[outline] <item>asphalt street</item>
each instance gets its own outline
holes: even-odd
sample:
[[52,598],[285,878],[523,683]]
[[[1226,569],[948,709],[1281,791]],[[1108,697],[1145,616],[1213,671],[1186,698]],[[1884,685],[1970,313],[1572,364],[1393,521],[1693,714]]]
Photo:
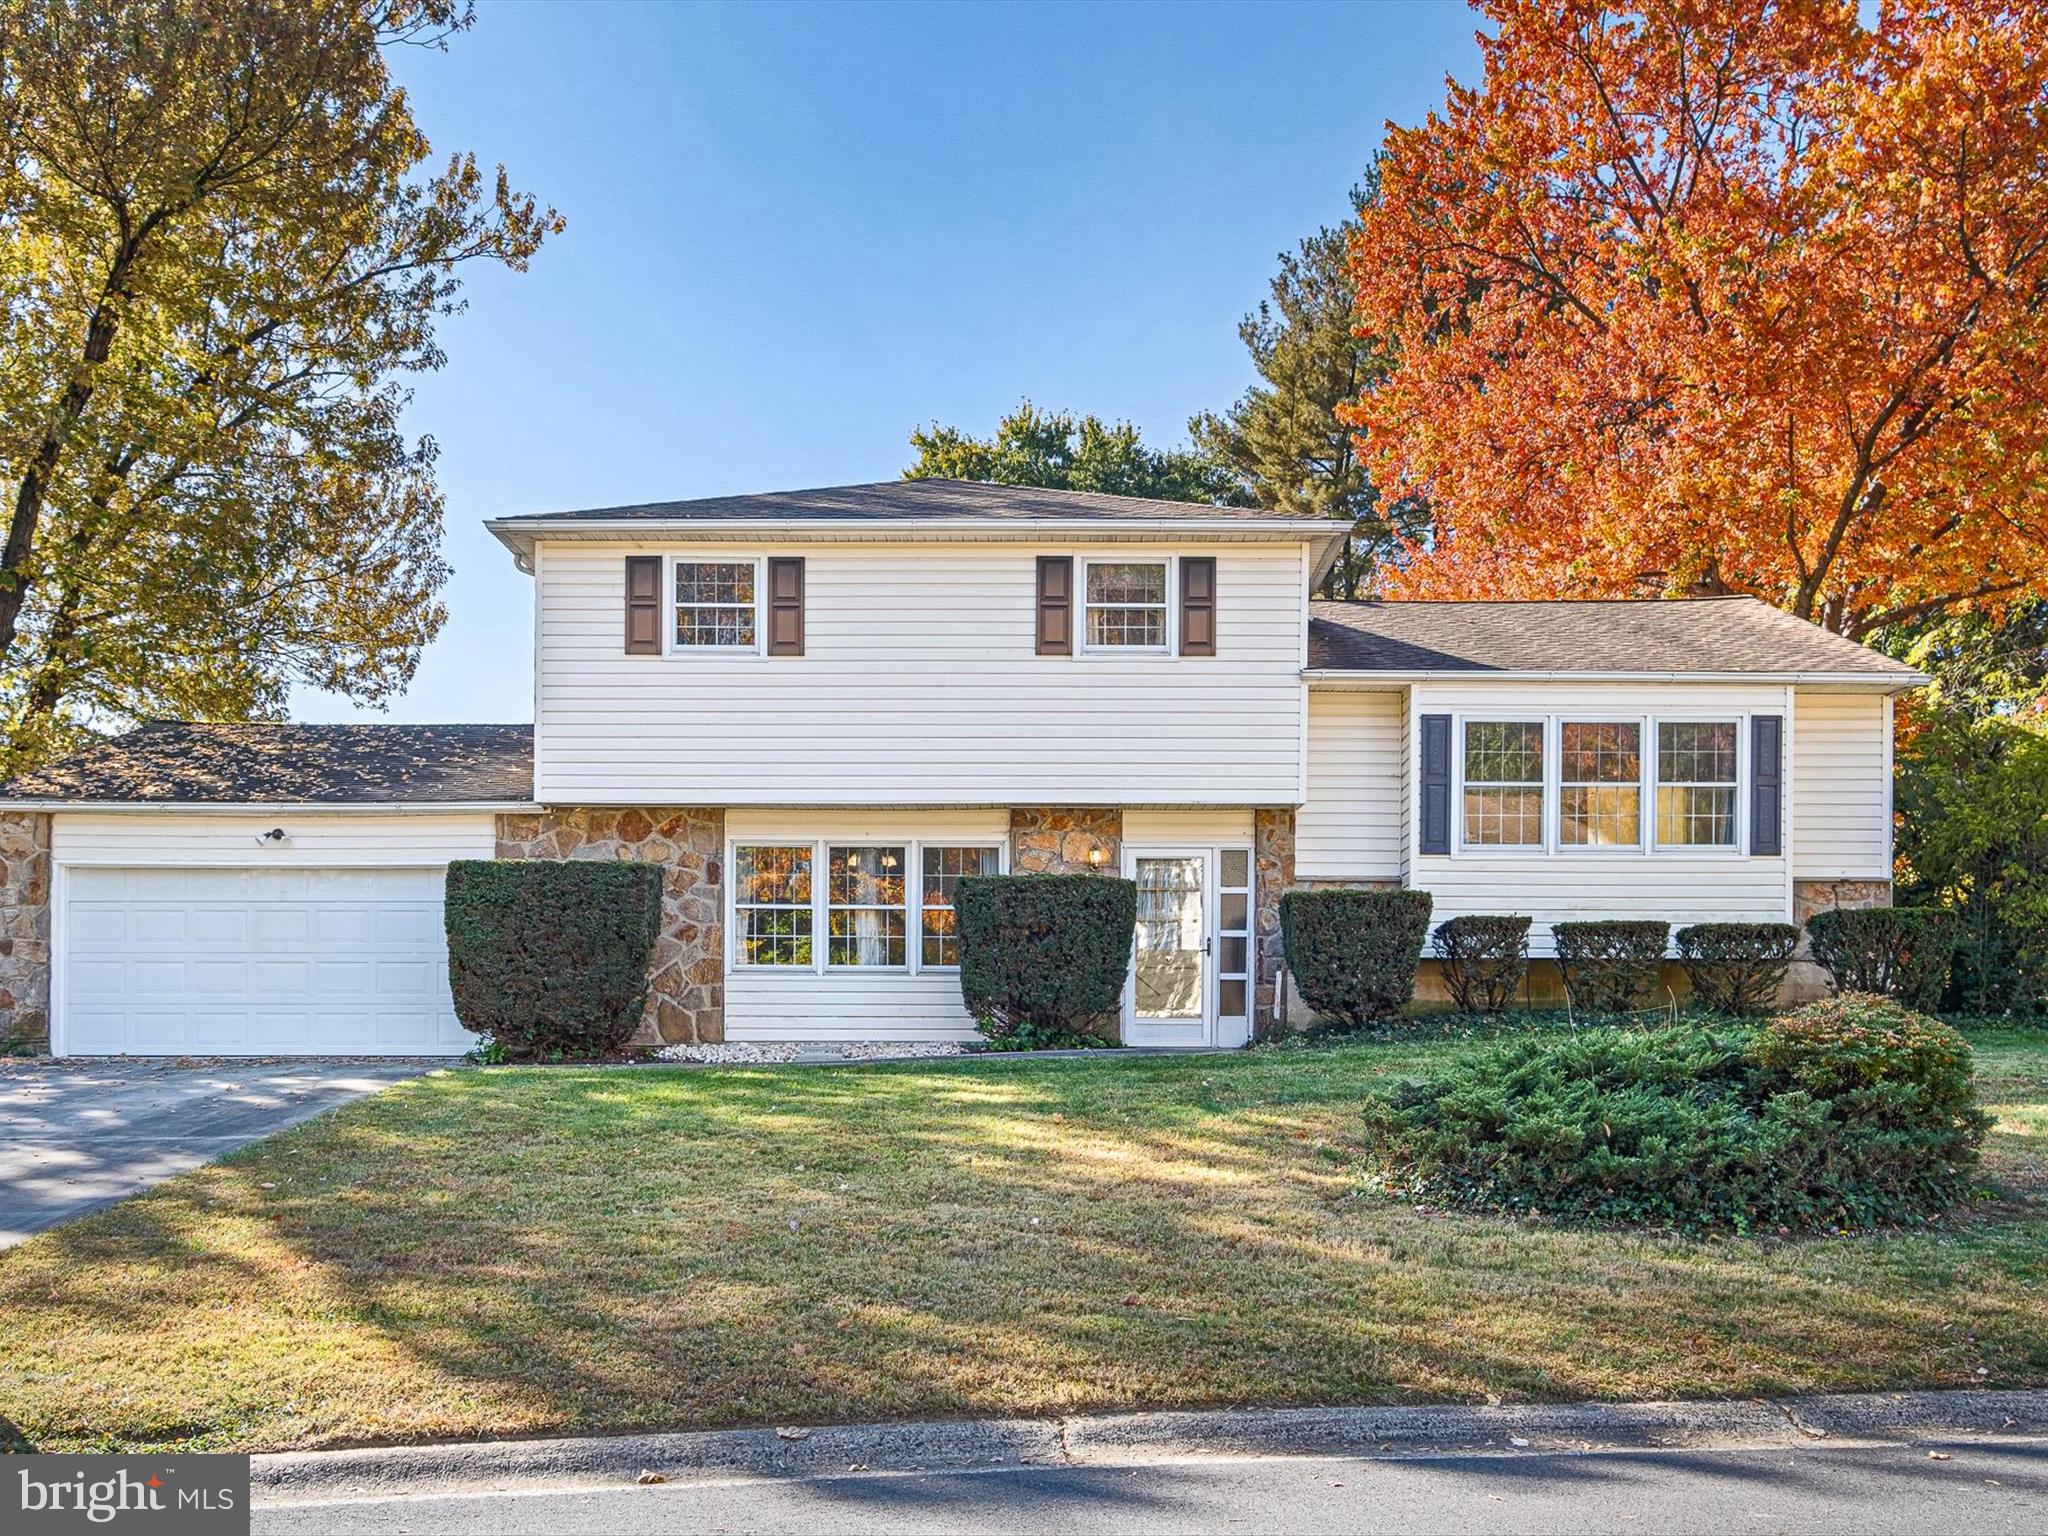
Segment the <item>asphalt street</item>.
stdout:
[[1095,1533],[1290,1533],[1424,1533],[1428,1536],[1517,1536],[1521,1533],[1826,1533],[2033,1536],[2048,1528],[2048,1439],[1973,1439],[1944,1442],[1728,1449],[1382,1457],[1268,1457],[1080,1467],[1042,1466],[929,1474],[899,1473],[505,1492],[256,1507],[253,1529],[262,1536],[363,1536],[407,1532],[414,1536],[660,1536],[801,1533],[1014,1533],[1021,1536],[1091,1536]]

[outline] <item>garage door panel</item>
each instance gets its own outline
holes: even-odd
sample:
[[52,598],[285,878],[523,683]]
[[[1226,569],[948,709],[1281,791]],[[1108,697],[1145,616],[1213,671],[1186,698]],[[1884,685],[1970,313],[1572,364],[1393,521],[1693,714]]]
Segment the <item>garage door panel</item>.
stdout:
[[476,1043],[454,1017],[447,982],[439,871],[433,869],[269,870],[68,868],[62,995],[66,1051],[79,1054],[455,1054]]

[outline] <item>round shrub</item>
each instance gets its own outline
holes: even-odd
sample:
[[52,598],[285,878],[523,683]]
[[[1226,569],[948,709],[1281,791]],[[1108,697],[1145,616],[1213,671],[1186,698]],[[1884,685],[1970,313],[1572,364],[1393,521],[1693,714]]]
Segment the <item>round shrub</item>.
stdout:
[[1679,960],[1688,975],[1696,1001],[1714,1012],[1737,1016],[1765,1013],[1775,1003],[1779,987],[1798,946],[1800,930],[1790,923],[1704,923],[1680,928],[1673,937]]
[[639,1026],[646,997],[648,961],[660,926],[661,867],[637,862],[476,860],[451,862],[446,875],[445,919],[454,1010],[465,1028],[487,1037],[506,1059],[550,1059],[609,1055],[621,1049]]
[[1881,907],[1864,909],[1835,909],[1817,913],[1807,922],[1807,933],[1814,960],[1829,971],[1836,990],[1894,997],[1910,1008],[1926,1011],[1938,1008],[1949,976],[1956,940],[1954,913],[1942,908]]
[[1287,965],[1304,1000],[1324,1020],[1345,1028],[1359,1028],[1389,1017],[1411,1000],[1432,906],[1430,893],[1411,890],[1296,890],[1283,895],[1280,906],[1283,944]]
[[1967,1047],[1942,1025],[1864,998],[1839,1013],[1808,1010],[1754,1029],[1686,1026],[1519,1039],[1463,1057],[1430,1077],[1380,1087],[1367,1096],[1364,1117],[1376,1184],[1405,1198],[1598,1223],[1639,1224],[1688,1231],[1857,1227],[1925,1219],[1963,1198],[1987,1122],[1974,1103]]
[[1660,921],[1612,920],[1554,923],[1552,930],[1557,961],[1568,997],[1574,1009],[1595,1014],[1622,1013],[1646,1004],[1656,983],[1669,940],[1670,924]]
[[1118,1015],[1132,951],[1136,914],[1136,886],[1133,881],[1096,875],[986,875],[961,878],[954,896],[963,1000],[983,1033],[1006,1050],[1116,1044]]
[[1448,920],[1437,927],[1431,941],[1446,987],[1459,1011],[1470,1014],[1490,1014],[1504,1011],[1511,1005],[1527,977],[1529,917],[1466,914]]

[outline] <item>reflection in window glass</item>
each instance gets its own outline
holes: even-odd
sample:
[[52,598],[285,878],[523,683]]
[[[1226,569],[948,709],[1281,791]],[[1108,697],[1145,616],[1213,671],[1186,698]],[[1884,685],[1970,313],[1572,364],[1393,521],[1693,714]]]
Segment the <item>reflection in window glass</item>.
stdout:
[[835,967],[901,967],[907,965],[907,940],[905,847],[899,846],[831,847],[828,853],[828,965]]
[[1470,846],[1540,846],[1543,841],[1543,723],[1467,721],[1464,727],[1463,839]]
[[996,848],[927,846],[922,849],[921,918],[921,965],[925,967],[950,967],[959,965],[956,918],[953,906],[953,893],[960,877],[999,873],[999,854]]
[[1734,722],[1658,722],[1657,840],[1662,846],[1733,847],[1736,841],[1737,797],[1737,729]]
[[1560,727],[1560,842],[1572,846],[1635,847],[1640,839],[1640,727],[1636,722],[1565,723]]
[[1089,562],[1086,577],[1086,644],[1091,647],[1165,648],[1167,641],[1167,566],[1162,562]]
[[813,960],[812,853],[811,846],[741,846],[735,849],[734,885],[738,956],[741,964],[769,966],[810,966]]
[[717,647],[754,648],[756,642],[755,571],[754,562],[705,562],[679,561],[675,568],[676,599],[675,620],[675,644],[680,647]]

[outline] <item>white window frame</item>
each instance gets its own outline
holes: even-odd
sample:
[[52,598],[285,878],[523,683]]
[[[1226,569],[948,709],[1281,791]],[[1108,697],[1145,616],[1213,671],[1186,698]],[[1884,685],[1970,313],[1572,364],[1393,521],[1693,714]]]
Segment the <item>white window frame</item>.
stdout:
[[[725,840],[725,869],[737,873],[737,851],[743,847],[810,847],[812,854],[812,962],[808,966],[751,964],[741,960],[737,915],[740,906],[736,878],[727,879],[723,911],[726,930],[725,958],[728,969],[754,977],[839,978],[958,975],[959,966],[922,964],[923,911],[922,866],[925,847],[994,849],[999,873],[1008,873],[1008,840],[990,836],[906,835],[815,836],[766,834]],[[894,966],[830,964],[829,854],[835,848],[903,848],[905,855],[906,964]]]
[[[1603,856],[1632,857],[1648,852],[1653,829],[1649,824],[1654,794],[1655,768],[1647,759],[1654,744],[1654,726],[1648,717],[1632,714],[1565,711],[1552,716],[1551,729],[1555,736],[1554,775],[1547,775],[1547,790],[1554,798],[1554,807],[1548,818],[1553,851],[1567,857]],[[1563,732],[1566,725],[1633,725],[1638,731],[1637,825],[1635,842],[1620,845],[1574,844],[1563,841]],[[1620,781],[1607,781],[1607,787],[1619,787]],[[1576,780],[1573,787],[1602,787],[1583,785]]]
[[[1646,810],[1649,821],[1649,837],[1657,853],[1685,857],[1732,858],[1746,857],[1749,837],[1749,803],[1753,795],[1750,756],[1751,729],[1748,715],[1720,711],[1672,712],[1651,717],[1645,768],[1649,799]],[[1657,794],[1661,786],[1659,738],[1664,723],[1683,724],[1731,725],[1735,732],[1735,779],[1731,787],[1734,792],[1733,836],[1728,844],[1665,843],[1660,836]],[[1700,781],[1674,781],[1673,788],[1694,785]]]
[[[1452,710],[1453,750],[1451,791],[1455,824],[1449,857],[1453,859],[1613,858],[1748,859],[1752,792],[1751,711],[1718,709],[1677,710],[1661,713],[1561,709],[1534,715],[1503,708]],[[1467,722],[1543,724],[1545,747],[1543,843],[1526,845],[1469,844],[1465,837],[1464,800],[1464,735]],[[1640,840],[1632,847],[1568,844],[1561,842],[1562,728],[1565,722],[1580,724],[1636,723],[1642,731],[1641,776],[1639,792]],[[1662,723],[1733,724],[1736,730],[1737,761],[1735,842],[1731,845],[1668,844],[1657,837],[1658,729]],[[1432,711],[1417,705],[1414,717]],[[1418,777],[1413,793],[1421,793]]]
[[[765,655],[765,557],[755,554],[674,552],[664,556],[663,637],[663,655],[673,657],[748,657]],[[684,563],[697,564],[749,565],[753,568],[754,643],[750,645],[683,645],[676,642],[677,615],[683,605],[677,597],[677,569]]]
[[[1170,554],[1143,554],[1123,556],[1084,556],[1079,560],[1080,578],[1076,595],[1076,655],[1103,658],[1148,658],[1171,657],[1177,654],[1179,614],[1177,572],[1178,557]],[[1090,571],[1094,566],[1158,564],[1164,568],[1165,643],[1159,646],[1099,645],[1089,643],[1089,612],[1092,605],[1108,608],[1147,607],[1151,605],[1091,604],[1088,597]]]
[[[1525,857],[1547,853],[1553,845],[1555,722],[1551,717],[1505,711],[1483,711],[1454,717],[1454,775],[1453,792],[1456,805],[1457,837],[1454,843],[1460,852],[1483,857]],[[1468,839],[1465,809],[1466,775],[1466,729],[1473,723],[1526,726],[1533,725],[1539,728],[1542,758],[1542,777],[1536,782],[1539,789],[1539,836],[1537,842],[1518,844],[1476,843]],[[1527,787],[1525,781],[1494,782],[1482,781],[1482,787],[1495,788]]]

